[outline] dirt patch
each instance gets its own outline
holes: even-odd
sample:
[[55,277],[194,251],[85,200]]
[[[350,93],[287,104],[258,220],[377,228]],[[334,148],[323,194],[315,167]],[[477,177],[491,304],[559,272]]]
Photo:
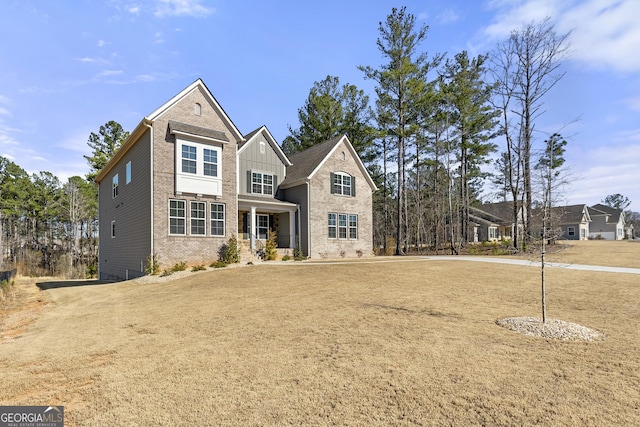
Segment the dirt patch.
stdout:
[[47,306],[47,302],[35,285],[35,280],[31,278],[19,277],[15,279],[14,284],[9,287],[0,301],[0,344],[4,342],[12,340],[26,332],[33,323]]

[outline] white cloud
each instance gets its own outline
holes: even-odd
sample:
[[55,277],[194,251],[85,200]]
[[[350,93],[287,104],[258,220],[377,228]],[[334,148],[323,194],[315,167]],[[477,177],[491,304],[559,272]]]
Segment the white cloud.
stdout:
[[437,21],[441,24],[446,24],[455,22],[459,20],[459,15],[452,10],[452,9],[448,9],[438,15],[437,17]]
[[5,104],[6,104],[10,103],[10,99],[8,97],[1,95],[0,96],[0,103]]
[[141,8],[140,6],[136,4],[133,4],[126,7],[126,11],[131,14],[138,15],[140,12]]
[[120,75],[124,73],[124,71],[122,70],[104,70],[98,74],[98,77],[112,76],[116,75]]
[[8,110],[4,108],[0,107],[0,115],[11,116],[11,112]]
[[640,13],[640,2],[636,0],[500,0],[487,2],[487,6],[497,12],[494,21],[484,29],[485,35],[494,40],[503,39],[509,36],[511,31],[529,23],[550,17],[559,33],[571,32],[571,54],[570,58],[598,69],[613,70],[621,72],[633,72],[640,71],[640,57],[637,53],[637,48],[640,44],[640,25],[636,24]]
[[77,61],[85,63],[93,63],[98,61],[94,58],[84,57],[82,58],[73,58]]
[[159,18],[163,18],[169,16],[181,16],[202,17],[215,12],[215,9],[202,5],[203,0],[156,0],[154,15]]
[[97,45],[98,47],[102,47],[106,45],[111,44],[103,40],[98,40]]

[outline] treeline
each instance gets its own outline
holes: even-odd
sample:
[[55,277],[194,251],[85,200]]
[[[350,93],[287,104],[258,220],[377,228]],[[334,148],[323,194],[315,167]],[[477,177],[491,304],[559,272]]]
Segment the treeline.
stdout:
[[[521,249],[533,238],[531,214],[536,204],[543,206],[546,197],[557,197],[558,186],[565,178],[557,160],[548,161],[546,148],[556,140],[565,140],[559,135],[533,134],[543,112],[543,99],[563,76],[560,65],[567,49],[567,34],[556,33],[549,19],[517,28],[491,52],[472,57],[465,51],[448,58],[443,54],[430,54],[422,48],[429,27],[417,25],[415,16],[402,9],[394,8],[386,20],[380,23],[377,44],[384,62],[379,66],[358,66],[366,78],[376,83],[373,102],[364,92],[349,84],[340,87],[338,78],[330,76],[315,84],[299,114],[300,125],[283,142],[284,152],[295,152],[342,133],[347,133],[380,188],[374,197],[374,245],[380,252],[398,254],[414,251],[442,249],[456,253],[472,239],[473,226],[469,208],[480,202],[482,191],[487,182],[493,184],[497,200],[515,201],[511,219],[515,224],[519,206],[524,208],[523,231],[513,237],[513,246]],[[497,158],[491,170],[487,168],[488,163]]]
[[73,176],[64,183],[48,171],[30,175],[18,165],[4,157],[0,157],[0,270],[17,269],[19,274],[33,276],[60,276],[68,278],[93,278],[97,272],[98,242],[98,193],[93,180],[97,173],[108,161],[128,135],[117,122],[111,121],[100,127],[99,132],[90,134],[87,143],[92,148],[92,156],[85,156],[90,170],[86,177]]
[[98,249],[97,232],[97,190],[93,184],[78,176],[71,177],[65,184],[49,172],[29,175],[23,168],[3,157],[0,157],[0,245],[4,267],[0,264],[0,268],[16,268],[21,275],[48,276],[60,275],[70,278],[81,278],[95,276]]

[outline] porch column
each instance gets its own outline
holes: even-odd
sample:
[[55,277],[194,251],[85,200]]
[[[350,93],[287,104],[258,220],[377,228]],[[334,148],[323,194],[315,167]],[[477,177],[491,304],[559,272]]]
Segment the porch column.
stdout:
[[295,209],[294,211],[293,209],[289,211],[289,228],[290,242],[289,247],[293,249],[294,247],[295,249],[295,240],[296,242],[295,235]]
[[249,233],[250,231],[250,248],[251,250],[255,250],[256,228],[256,210],[255,206],[251,206],[249,218],[250,224]]

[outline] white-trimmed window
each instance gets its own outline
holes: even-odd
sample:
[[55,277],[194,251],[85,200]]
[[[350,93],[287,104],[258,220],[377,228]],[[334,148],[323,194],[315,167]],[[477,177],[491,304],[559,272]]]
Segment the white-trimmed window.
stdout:
[[575,236],[575,227],[567,227],[567,232],[568,236]]
[[213,236],[225,236],[225,205],[217,203],[211,203],[210,208],[210,214],[211,218],[210,223],[210,234]]
[[349,229],[349,239],[354,239],[354,240],[358,238],[358,219],[357,215],[351,214],[349,216],[349,221],[348,225]]
[[254,194],[273,195],[274,191],[274,175],[259,172],[255,172],[251,171],[251,185],[252,193]]
[[115,198],[118,196],[118,184],[119,178],[118,174],[115,174],[112,179],[112,197]]
[[126,179],[125,183],[128,184],[131,182],[131,161],[130,161],[126,163]]
[[355,177],[345,173],[341,172],[335,172],[330,174],[331,184],[331,193],[334,194],[349,196],[355,196]]
[[176,182],[175,191],[181,193],[220,196],[222,195],[222,178],[223,173],[222,162],[223,147],[215,145],[192,141],[178,139],[176,143]]
[[498,227],[489,227],[488,230],[489,235],[489,239],[497,239],[497,233],[498,235],[497,228]]
[[198,116],[202,115],[201,114],[201,104],[199,103],[195,103],[194,106],[194,114]]
[[188,145],[186,144],[182,144],[181,152],[182,154],[182,169],[181,169],[183,173],[196,174],[197,172],[197,150],[195,146]]
[[206,203],[198,201],[190,201],[190,235],[206,235]]
[[347,214],[339,214],[338,217],[338,237],[341,239],[347,239],[348,233],[348,227]]
[[205,176],[216,177],[218,176],[218,153],[216,150],[204,148],[203,151],[203,173]]
[[328,238],[332,239],[336,239],[337,237],[337,214],[335,213],[328,213]]
[[111,238],[115,238],[116,236],[116,221],[114,220],[112,221],[111,222]]
[[169,234],[176,235],[186,235],[186,202],[183,200],[169,200]]

